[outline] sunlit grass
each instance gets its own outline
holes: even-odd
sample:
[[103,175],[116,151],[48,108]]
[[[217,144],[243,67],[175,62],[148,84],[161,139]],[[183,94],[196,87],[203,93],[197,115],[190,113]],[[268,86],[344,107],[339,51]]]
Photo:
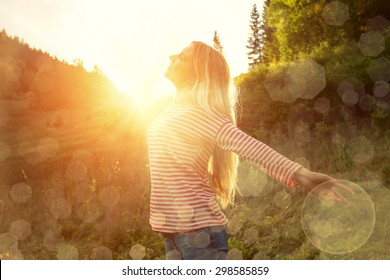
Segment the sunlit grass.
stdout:
[[[138,121],[134,118],[125,119],[125,111],[104,117],[103,111],[91,112],[72,112],[72,119],[50,132],[45,127],[46,113],[31,112],[36,121],[29,123],[19,115],[14,127],[8,124],[7,131],[2,130],[3,139],[11,139],[12,157],[0,163],[10,173],[2,173],[1,226],[1,240],[7,240],[8,247],[1,247],[2,258],[49,259],[67,258],[88,259],[98,258],[129,259],[133,258],[164,259],[164,243],[162,237],[151,230],[148,224],[150,184],[148,174],[143,122],[139,124],[132,134],[126,135],[126,129]],[[385,186],[369,188],[372,180],[379,182],[383,181],[381,172],[388,166],[387,156],[378,165],[378,160],[388,148],[388,142],[381,138],[371,140],[375,143],[375,154],[365,165],[364,169],[360,168],[361,163],[351,161],[346,147],[335,145],[329,150],[329,140],[325,139],[323,134],[311,139],[311,144],[317,148],[317,155],[324,155],[318,162],[309,162],[313,167],[321,163],[321,171],[367,185],[375,205],[378,220],[371,238],[361,248],[349,254],[335,255],[324,253],[309,243],[300,225],[300,209],[305,195],[304,191],[289,192],[272,180],[255,171],[251,165],[243,162],[240,168],[240,182],[243,196],[237,198],[236,206],[228,210],[231,252],[230,258],[259,259],[305,259],[309,258],[364,259],[388,259],[386,236],[389,224],[387,216],[389,192]],[[52,158],[28,162],[18,153],[20,144],[15,136],[22,124],[34,133],[28,141],[35,144],[43,137],[51,137],[60,143],[58,153]],[[25,203],[11,197],[11,186],[23,182],[32,188],[32,196]],[[88,205],[95,209],[97,217],[82,215],[79,209]],[[18,230],[17,223],[11,231],[11,225],[21,219],[31,228],[31,232]],[[71,212],[56,212],[54,203],[68,203]],[[108,189],[118,194],[117,199],[108,201],[104,194]],[[279,204],[281,190],[290,197],[288,204]],[[17,232],[17,236],[29,235],[21,240],[13,239],[8,232]],[[272,142],[283,144],[278,134],[270,135]],[[80,172],[81,165],[85,170],[85,174],[79,175],[68,172]],[[76,169],[68,169],[71,162],[77,162]]]

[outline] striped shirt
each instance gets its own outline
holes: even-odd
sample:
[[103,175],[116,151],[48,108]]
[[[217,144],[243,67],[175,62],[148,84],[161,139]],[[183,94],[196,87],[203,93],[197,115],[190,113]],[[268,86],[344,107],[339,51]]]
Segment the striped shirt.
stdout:
[[185,232],[208,226],[227,224],[227,219],[217,202],[215,193],[210,186],[207,169],[208,162],[215,146],[234,152],[243,158],[255,164],[262,170],[286,186],[294,186],[293,175],[300,166],[275,151],[263,143],[248,135],[233,125],[228,117],[217,112],[209,113],[198,106],[188,105],[179,107],[169,107],[160,114],[149,126],[147,132],[151,181],[150,221],[153,230],[163,232]]

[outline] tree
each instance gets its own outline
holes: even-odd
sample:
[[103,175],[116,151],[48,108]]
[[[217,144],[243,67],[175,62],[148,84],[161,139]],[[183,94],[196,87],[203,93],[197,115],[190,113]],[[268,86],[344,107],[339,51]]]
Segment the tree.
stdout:
[[276,62],[279,57],[278,47],[278,43],[274,36],[275,29],[269,26],[268,20],[269,16],[268,13],[268,9],[270,4],[270,0],[265,0],[263,4],[264,5],[261,22],[260,33],[260,54],[261,52],[260,62],[263,64],[268,65],[272,62]]
[[213,45],[215,49],[221,52],[222,54],[223,47],[219,38],[219,36],[216,30],[214,32],[213,43],[215,44]]
[[99,66],[95,64],[93,68],[92,72],[98,74],[100,76],[104,76],[103,71],[98,67]]
[[73,65],[79,68],[84,69],[83,61],[79,58],[73,60]]
[[256,4],[254,4],[251,12],[250,21],[250,27],[251,31],[250,36],[248,40],[248,45],[246,46],[249,50],[248,54],[249,64],[249,68],[253,68],[260,63],[261,50],[260,31],[260,19],[259,21],[260,16]]

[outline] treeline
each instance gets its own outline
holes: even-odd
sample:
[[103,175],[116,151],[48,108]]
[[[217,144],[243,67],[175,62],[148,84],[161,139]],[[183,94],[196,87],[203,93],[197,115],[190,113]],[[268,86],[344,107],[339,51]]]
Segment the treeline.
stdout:
[[[358,184],[369,194],[376,209],[376,226],[368,242],[358,250],[340,255],[327,254],[311,245],[300,225],[305,192],[298,189],[298,194],[274,184],[269,179],[266,183],[254,175],[255,171],[240,166],[239,186],[243,188],[251,185],[254,190],[267,189],[267,195],[239,197],[238,210],[230,217],[233,222],[242,221],[238,229],[230,224],[231,241],[246,259],[388,259],[388,255],[382,248],[390,245],[384,236],[389,233],[387,214],[381,209],[388,209],[390,176],[390,116],[390,2],[385,0],[348,0],[338,1],[316,0],[266,0],[262,16],[253,6],[249,24],[251,33],[248,42],[249,71],[235,78],[240,94],[238,126],[293,160],[312,170],[326,173],[340,179],[349,180]],[[255,239],[247,238],[254,232]],[[239,211],[248,211],[242,216]],[[260,215],[256,212],[260,208]]]
[[96,65],[92,72],[85,71],[81,61],[76,61],[72,64],[61,61],[47,53],[33,49],[16,37],[12,38],[7,35],[4,29],[0,34],[0,56],[1,70],[0,83],[0,95],[1,99],[16,100],[26,98],[31,100],[30,105],[33,109],[52,110],[60,108],[67,109],[87,107],[99,103],[103,104],[111,100],[116,100],[120,95],[110,80],[103,75],[100,69]]
[[272,130],[273,125],[287,120],[289,112],[295,107],[303,106],[303,111],[308,111],[302,121],[316,123],[321,120],[331,124],[343,121],[347,117],[357,121],[369,117],[375,125],[384,128],[388,127],[387,117],[390,109],[389,83],[390,79],[390,18],[390,3],[382,0],[360,1],[267,0],[261,17],[255,5],[252,11],[250,24],[252,32],[248,41],[249,72],[236,78],[241,95],[243,114],[240,125],[248,131],[263,128]]

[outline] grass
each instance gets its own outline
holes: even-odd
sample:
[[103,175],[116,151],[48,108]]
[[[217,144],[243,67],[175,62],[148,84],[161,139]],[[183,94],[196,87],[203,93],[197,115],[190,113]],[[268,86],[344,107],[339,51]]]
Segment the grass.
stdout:
[[[106,110],[72,111],[54,127],[50,124],[56,112],[40,112],[28,108],[22,109],[2,103],[10,119],[0,132],[1,140],[11,148],[11,156],[0,162],[0,259],[52,259],[65,258],[88,259],[132,259],[131,250],[135,244],[141,253],[133,256],[140,256],[144,259],[164,259],[164,240],[160,235],[152,231],[148,223],[150,182],[146,151],[145,125],[123,110],[113,115],[112,108]],[[301,226],[301,208],[306,195],[305,190],[290,191],[265,176],[249,163],[242,162],[239,172],[239,184],[242,188],[242,195],[237,197],[236,206],[225,210],[229,220],[231,258],[256,259],[390,259],[390,243],[387,237],[390,229],[389,206],[390,159],[387,152],[389,148],[389,131],[382,131],[375,127],[358,130],[356,126],[328,127],[324,124],[318,124],[315,130],[311,132],[311,141],[305,146],[300,146],[292,141],[286,142],[286,136],[277,132],[269,132],[270,145],[293,159],[300,158],[314,170],[359,183],[369,194],[376,208],[376,224],[370,239],[356,251],[339,255],[322,252],[308,240]],[[371,141],[374,152],[365,162],[354,161],[348,146],[352,138],[363,135]],[[25,202],[17,202],[10,196],[13,185],[24,182],[32,188],[32,197]],[[43,137],[54,139],[58,144],[58,150],[53,157],[43,157],[35,148]],[[27,222],[29,228],[9,229],[19,220]],[[30,151],[20,153],[23,142],[31,147]],[[76,161],[76,167],[69,167]],[[287,201],[280,200],[287,195]],[[25,135],[20,131],[25,128]]]

